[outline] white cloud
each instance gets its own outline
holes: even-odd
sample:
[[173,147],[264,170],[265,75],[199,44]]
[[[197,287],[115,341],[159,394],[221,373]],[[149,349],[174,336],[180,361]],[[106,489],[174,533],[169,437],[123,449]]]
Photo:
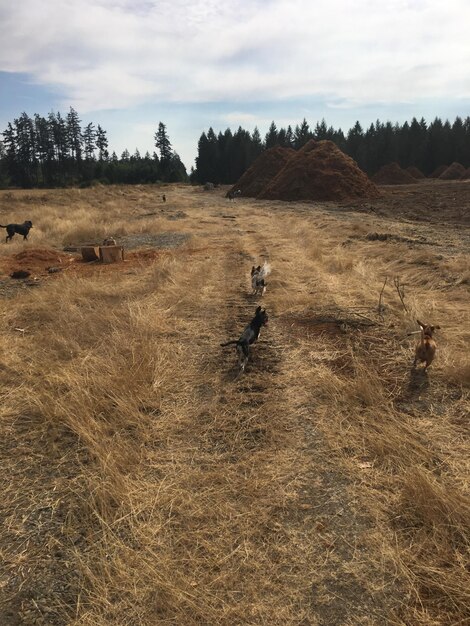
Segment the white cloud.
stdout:
[[[346,0],[225,0],[76,0],[70,3],[59,0],[17,0],[0,7],[0,70],[30,73],[36,82],[59,89],[67,105],[71,103],[81,112],[112,108],[124,108],[150,102],[263,101],[316,95],[343,107],[370,102],[403,102],[426,98],[470,98],[470,39],[467,32],[470,21],[469,0],[357,0],[353,2]],[[235,113],[242,124],[243,115]]]
[[253,127],[266,124],[267,123],[267,119],[258,116],[254,114],[245,112],[237,111],[233,111],[220,116],[220,121],[237,126],[242,125]]

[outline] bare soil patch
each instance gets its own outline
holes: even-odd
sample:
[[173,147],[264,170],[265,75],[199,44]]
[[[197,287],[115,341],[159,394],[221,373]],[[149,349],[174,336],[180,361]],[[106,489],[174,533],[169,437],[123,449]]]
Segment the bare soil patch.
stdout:
[[428,222],[444,224],[470,225],[470,187],[466,181],[436,181],[424,180],[417,183],[394,187],[390,185],[381,186],[381,197],[376,200],[371,200],[366,203],[348,203],[344,205],[339,205],[349,211],[355,209],[368,214],[395,219],[399,221],[410,220],[417,223],[422,222]]

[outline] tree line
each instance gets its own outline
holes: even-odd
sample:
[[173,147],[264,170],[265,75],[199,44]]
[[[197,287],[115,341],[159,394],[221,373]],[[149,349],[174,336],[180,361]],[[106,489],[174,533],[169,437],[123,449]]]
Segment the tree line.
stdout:
[[456,117],[453,123],[436,118],[429,125],[422,117],[419,121],[415,118],[402,124],[377,121],[364,129],[358,121],[346,134],[340,129],[335,129],[323,120],[311,128],[306,119],[296,126],[278,129],[273,120],[263,140],[257,127],[251,134],[240,127],[234,134],[228,129],[216,135],[212,128],[202,134],[198,143],[198,155],[196,159],[196,169],[191,172],[191,180],[202,183],[209,182],[227,184],[233,184],[253,162],[263,150],[277,146],[299,149],[310,140],[331,140],[344,152],[353,158],[362,170],[371,176],[383,166],[395,161],[403,167],[416,166],[428,177],[439,165],[449,165],[456,160],[466,167],[470,167],[470,118]]
[[[240,127],[234,133],[229,128],[216,134],[212,127],[200,136],[197,147],[196,167],[191,169],[190,181],[196,183],[234,184],[264,150],[277,146],[299,149],[311,139],[333,141],[342,151],[351,156],[366,173],[372,175],[384,165],[396,160],[402,167],[416,166],[426,175],[430,175],[438,166],[456,161],[470,168],[470,118],[456,117],[453,123],[436,118],[429,124],[423,118],[402,124],[377,121],[364,129],[358,121],[347,133],[327,125],[324,119],[311,128],[306,119],[294,127],[278,128],[273,120],[263,139],[257,127],[252,133]],[[171,145],[165,125],[161,121],[154,136],[156,152],[142,156],[137,149],[132,155],[127,149],[118,157],[115,152],[109,153],[107,133],[101,126],[90,123],[83,127],[76,111],[71,107],[66,116],[52,112],[46,117],[35,114],[32,119],[24,112],[7,127],[0,142],[0,186],[41,187],[76,185],[86,186],[94,182],[136,184],[163,182],[183,182],[188,179],[185,167]]]
[[77,185],[87,186],[96,180],[105,184],[116,183],[129,183],[182,182],[187,180],[186,170],[177,153],[173,151],[165,125],[161,121],[154,136],[157,153],[141,155],[137,149],[132,155],[126,148],[119,158],[115,152],[109,154],[107,133],[101,126],[90,123],[83,127],[76,111],[71,107],[66,116],[53,112],[46,117],[35,114],[32,119],[24,112],[3,131],[3,139],[0,143],[0,187],[15,186],[26,188]]

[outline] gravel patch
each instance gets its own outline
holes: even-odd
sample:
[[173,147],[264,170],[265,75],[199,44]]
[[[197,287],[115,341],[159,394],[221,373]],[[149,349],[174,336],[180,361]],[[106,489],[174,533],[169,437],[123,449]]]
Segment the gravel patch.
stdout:
[[165,249],[178,247],[189,239],[189,235],[182,233],[169,233],[153,234],[133,234],[115,238],[117,245],[122,245],[126,249],[133,249],[145,247],[154,248],[161,248]]

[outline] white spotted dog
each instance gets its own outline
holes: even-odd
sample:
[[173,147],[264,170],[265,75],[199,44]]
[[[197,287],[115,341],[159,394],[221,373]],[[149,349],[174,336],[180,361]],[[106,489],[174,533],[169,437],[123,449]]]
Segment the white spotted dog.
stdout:
[[230,345],[236,344],[236,348],[238,357],[238,363],[241,372],[244,371],[249,358],[249,347],[259,338],[261,327],[268,324],[268,315],[265,310],[262,310],[261,306],[258,306],[255,312],[255,316],[246,327],[238,340],[233,340],[219,344],[223,347]]
[[265,278],[270,274],[271,270],[270,264],[265,261],[263,266],[252,267],[251,272],[251,279],[252,291],[253,295],[258,295],[263,296],[266,290],[266,285]]

